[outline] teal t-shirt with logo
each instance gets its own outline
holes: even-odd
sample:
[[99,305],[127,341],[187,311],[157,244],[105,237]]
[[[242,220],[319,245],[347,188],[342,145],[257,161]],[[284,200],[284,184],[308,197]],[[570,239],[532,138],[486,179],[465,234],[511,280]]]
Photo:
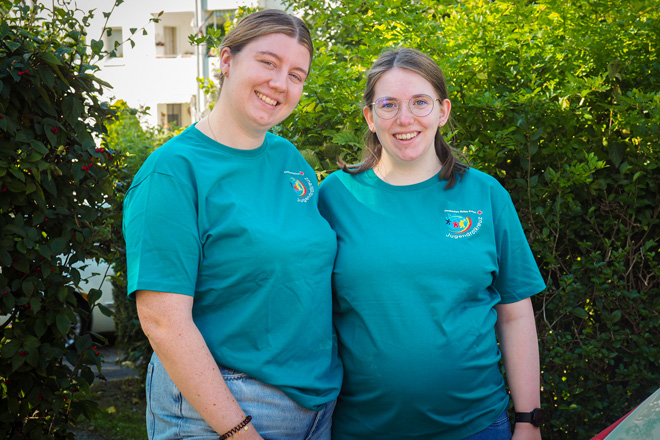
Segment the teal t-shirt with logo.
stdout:
[[192,126],[151,154],[137,174],[126,196],[124,207],[124,232],[127,250],[129,296],[133,296],[136,290],[162,291],[194,296],[193,318],[217,362],[280,389],[303,407],[316,410],[336,398],[341,382],[341,368],[333,341],[331,285],[331,273],[336,250],[336,236],[318,210],[317,175],[291,143],[268,132],[263,145],[253,150],[237,150],[215,142]]
[[414,439],[455,440],[477,433],[492,424],[508,406],[508,397],[498,363],[501,357],[494,328],[497,319],[496,304],[516,302],[542,291],[545,287],[509,195],[495,179],[471,168],[452,189],[444,190],[446,183],[436,177],[410,186],[392,186],[379,179],[371,170],[353,176],[339,170],[325,179],[319,190],[319,208],[337,234],[338,251],[333,274],[334,318],[344,370],[344,381],[333,419],[333,440],[366,439],[393,440]]

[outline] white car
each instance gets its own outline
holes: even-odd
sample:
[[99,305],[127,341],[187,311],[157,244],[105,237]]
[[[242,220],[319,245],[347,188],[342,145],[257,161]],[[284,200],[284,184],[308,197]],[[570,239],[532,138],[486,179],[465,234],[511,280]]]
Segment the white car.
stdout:
[[[91,259],[73,265],[79,271],[81,276],[79,285],[76,288],[80,294],[79,303],[79,307],[89,310],[89,306],[86,302],[89,291],[94,288],[100,289],[102,293],[100,298],[98,299],[97,304],[101,304],[109,309],[114,313],[114,302],[112,292],[112,286],[110,277],[115,274],[111,267],[105,260],[98,263]],[[115,332],[114,319],[102,313],[99,307],[94,307],[90,316],[84,317],[79,315],[77,323],[73,326],[76,334],[83,334],[89,331],[99,334],[109,335]],[[0,316],[0,323],[4,323],[10,316]],[[67,344],[73,343],[73,336],[72,334]]]
[[[97,263],[93,260],[86,260],[82,263],[78,263],[74,265],[79,271],[81,275],[81,279],[78,288],[83,298],[87,299],[88,292],[92,289],[100,289],[102,294],[97,303],[106,307],[114,313],[114,302],[112,292],[112,285],[110,277],[115,274],[111,266],[104,261]],[[114,319],[103,314],[98,307],[95,307],[92,312],[90,320],[84,326],[82,323],[78,332],[83,333],[86,331],[103,334],[114,333],[115,330]]]

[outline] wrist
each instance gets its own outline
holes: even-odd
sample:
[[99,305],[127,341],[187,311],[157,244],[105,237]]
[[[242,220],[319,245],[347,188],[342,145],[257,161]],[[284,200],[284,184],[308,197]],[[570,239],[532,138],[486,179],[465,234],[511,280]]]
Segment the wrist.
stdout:
[[238,424],[223,434],[219,436],[219,440],[226,440],[231,438],[235,435],[240,435],[243,431],[247,431],[251,425],[251,421],[252,417],[248,415]]
[[515,412],[515,422],[517,426],[520,423],[522,425],[529,425],[538,428],[544,423],[544,411],[540,408],[536,408],[531,411],[527,412]]

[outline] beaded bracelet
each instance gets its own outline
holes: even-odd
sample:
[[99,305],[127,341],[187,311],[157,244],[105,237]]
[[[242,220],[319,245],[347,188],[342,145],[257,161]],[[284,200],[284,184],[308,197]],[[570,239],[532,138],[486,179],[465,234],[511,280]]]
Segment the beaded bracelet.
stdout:
[[226,440],[232,437],[233,435],[238,433],[240,436],[240,432],[243,427],[246,431],[248,430],[248,426],[247,426],[250,422],[252,418],[249,414],[244,420],[235,427],[219,437],[219,440]]

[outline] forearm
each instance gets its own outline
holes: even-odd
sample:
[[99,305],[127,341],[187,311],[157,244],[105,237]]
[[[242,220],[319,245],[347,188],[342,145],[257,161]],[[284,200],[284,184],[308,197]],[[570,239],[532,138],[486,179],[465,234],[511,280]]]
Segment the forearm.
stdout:
[[[538,343],[536,328],[531,300],[527,299],[518,303],[497,306],[498,314],[497,330],[509,388],[516,412],[530,412],[534,409],[540,407],[540,369]],[[514,438],[518,439],[540,439],[540,430],[529,423],[520,423]]]
[[[186,399],[219,435],[227,432],[245,419],[246,415],[237,402],[228,388],[217,365],[210,352],[201,334],[192,320],[181,314],[163,312],[161,303],[152,301],[155,297],[147,298],[148,294],[163,295],[173,295],[159,292],[140,292],[138,296],[138,313],[146,335],[169,376]],[[250,425],[251,430],[243,431],[244,439],[249,440],[261,438]],[[172,308],[172,304],[165,306]]]

